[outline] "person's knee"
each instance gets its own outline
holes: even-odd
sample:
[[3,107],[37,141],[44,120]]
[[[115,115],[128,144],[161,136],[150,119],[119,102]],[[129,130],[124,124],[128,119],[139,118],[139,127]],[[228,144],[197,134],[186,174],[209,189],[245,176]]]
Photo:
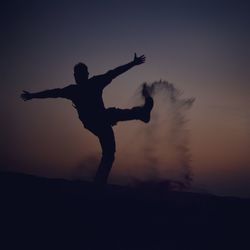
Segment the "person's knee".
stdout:
[[115,157],[115,151],[108,151],[110,152],[104,151],[102,154],[102,158],[107,162],[111,162],[112,163],[114,161]]
[[112,165],[115,159],[115,148],[111,148],[107,150],[103,150],[102,155],[102,162],[104,162],[109,165]]
[[116,148],[115,141],[111,142],[113,143],[109,143],[109,145],[106,145],[106,146],[102,148],[102,156],[105,158],[109,159],[110,161],[114,160],[115,156]]

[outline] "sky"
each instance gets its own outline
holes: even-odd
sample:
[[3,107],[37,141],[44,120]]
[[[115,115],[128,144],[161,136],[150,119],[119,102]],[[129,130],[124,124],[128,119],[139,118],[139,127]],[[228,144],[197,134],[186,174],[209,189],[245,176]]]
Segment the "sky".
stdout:
[[[185,128],[188,132],[188,146],[190,151],[194,188],[221,195],[250,196],[250,64],[250,4],[246,1],[212,1],[129,1],[19,1],[1,3],[1,49],[0,86],[2,95],[0,108],[1,114],[1,146],[0,165],[2,170],[29,173],[44,176],[72,179],[79,178],[87,172],[94,174],[96,158],[101,152],[97,139],[82,126],[70,102],[60,99],[33,100],[29,102],[23,102],[19,97],[22,90],[37,91],[65,86],[74,83],[73,66],[81,61],[88,65],[91,76],[100,74],[132,60],[134,52],[147,56],[146,63],[132,69],[112,82],[104,91],[104,99],[106,107],[112,106],[128,108],[143,102],[135,95],[141,83],[157,81],[161,79],[169,81],[183,92],[183,97],[196,99],[193,105],[185,114],[188,121]],[[117,138],[117,158],[110,178],[110,182],[119,182],[119,177],[140,178],[147,170],[142,167],[135,169],[137,159],[143,159],[143,152],[132,151],[130,145],[133,144],[138,149],[143,147],[143,141],[136,138],[138,130],[147,131],[146,125],[130,122],[114,127]],[[164,148],[158,158],[164,158],[167,154],[169,148]],[[169,165],[162,165],[160,171],[171,168]]]

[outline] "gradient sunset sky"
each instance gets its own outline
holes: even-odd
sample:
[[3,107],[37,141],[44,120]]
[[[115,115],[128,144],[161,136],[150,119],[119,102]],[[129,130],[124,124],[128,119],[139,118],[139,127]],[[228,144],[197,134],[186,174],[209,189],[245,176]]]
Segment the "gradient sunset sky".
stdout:
[[[193,97],[197,100],[187,114],[189,121],[187,125],[194,178],[194,187],[213,193],[250,197],[250,34],[250,1],[212,1],[177,1],[129,1],[27,1],[7,1],[1,5],[1,107],[1,147],[0,164],[2,170],[28,173],[51,177],[76,178],[79,171],[75,169],[87,158],[101,153],[97,139],[83,128],[70,102],[60,99],[35,100],[30,102],[23,102],[19,97],[22,90],[37,91],[65,86],[74,83],[73,74],[73,66],[81,60],[88,65],[91,76],[104,73],[108,70],[133,60],[133,53],[145,54],[147,58],[146,63],[132,69],[115,80],[104,90],[104,99],[107,107],[112,106],[127,108],[140,103],[135,97],[135,93],[142,82],[150,82],[161,79],[167,80],[183,91],[183,97]],[[115,132],[117,136],[117,157],[110,181],[115,182],[128,170],[130,176],[143,174],[143,169],[137,172],[126,166],[126,157],[130,157],[130,166],[141,154],[135,155],[129,152],[129,145],[138,143],[133,135],[138,128],[136,122],[117,125]],[[91,159],[86,171],[96,171],[90,168]]]

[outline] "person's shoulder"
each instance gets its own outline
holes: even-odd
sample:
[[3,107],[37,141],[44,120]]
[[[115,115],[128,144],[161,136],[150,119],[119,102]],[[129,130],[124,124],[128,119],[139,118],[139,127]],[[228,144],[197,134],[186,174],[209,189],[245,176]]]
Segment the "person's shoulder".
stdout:
[[99,80],[104,76],[102,75],[96,75],[92,76],[92,77],[87,80],[89,81],[94,81]]
[[98,84],[103,81],[102,75],[95,75],[93,76],[92,77],[88,79],[88,84],[87,82],[86,87],[88,86],[92,88],[92,87],[100,85]]
[[105,82],[105,84],[108,80],[108,82],[112,80],[111,76],[110,78],[110,73],[108,70],[108,72],[104,74],[96,75],[90,78],[89,81],[93,82],[97,82],[101,83],[99,82]]

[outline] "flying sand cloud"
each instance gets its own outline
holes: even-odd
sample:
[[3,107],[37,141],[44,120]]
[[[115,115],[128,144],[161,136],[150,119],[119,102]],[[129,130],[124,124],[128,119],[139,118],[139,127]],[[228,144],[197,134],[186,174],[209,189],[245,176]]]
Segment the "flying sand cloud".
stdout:
[[[165,171],[157,171],[165,168],[168,169],[171,163],[178,173],[172,181],[178,183],[182,186],[189,187],[191,184],[193,177],[191,166],[191,155],[188,142],[187,117],[187,112],[192,106],[195,100],[194,98],[182,98],[182,92],[169,82],[160,80],[150,83],[143,83],[141,87],[145,85],[154,99],[156,104],[152,116],[151,121],[145,129],[144,135],[146,138],[145,143],[143,148],[147,167],[154,168],[150,171],[154,175],[149,177],[151,181],[157,182],[162,182],[173,177],[163,174]],[[170,158],[174,156],[174,160]]]

